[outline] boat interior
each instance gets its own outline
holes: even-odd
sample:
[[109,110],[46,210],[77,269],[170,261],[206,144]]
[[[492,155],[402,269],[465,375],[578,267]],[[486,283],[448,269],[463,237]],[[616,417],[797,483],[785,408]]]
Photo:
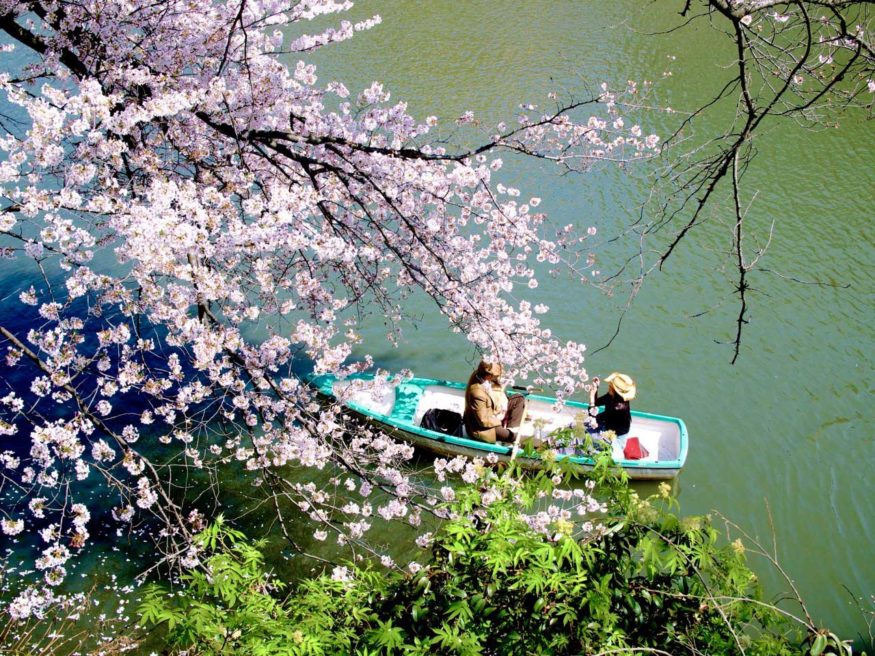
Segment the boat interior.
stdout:
[[[334,382],[333,391],[342,403],[354,403],[370,414],[384,416],[402,424],[420,426],[424,413],[433,408],[449,410],[462,414],[464,409],[464,387],[437,384],[423,385],[413,383],[389,384],[376,384],[371,380],[348,379]],[[633,411],[631,428],[627,435],[619,436],[611,442],[613,459],[618,462],[625,460],[623,453],[627,438],[636,436],[649,455],[634,462],[644,464],[677,460],[680,452],[680,428],[678,422]],[[552,399],[532,395],[528,397],[525,419],[520,429],[521,437],[547,436],[557,430],[569,427],[581,421],[586,409],[580,403],[568,403],[558,408]],[[563,453],[571,455],[575,452],[572,447]]]

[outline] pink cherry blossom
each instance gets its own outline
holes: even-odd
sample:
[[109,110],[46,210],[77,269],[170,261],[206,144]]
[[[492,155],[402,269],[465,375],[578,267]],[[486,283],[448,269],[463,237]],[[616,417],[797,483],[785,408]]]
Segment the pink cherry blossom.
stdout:
[[[534,190],[494,183],[507,157],[527,154],[566,170],[584,171],[603,160],[629,162],[658,155],[658,140],[618,114],[626,90],[600,89],[601,110],[589,103],[545,111],[525,101],[514,118],[489,129],[467,111],[456,120],[483,143],[468,148],[426,136],[444,123],[434,116],[417,121],[380,81],[353,92],[339,81],[321,81],[308,52],[380,26],[379,16],[355,23],[343,20],[285,43],[283,29],[319,17],[329,21],[352,4],[332,0],[239,2],[105,0],[95,12],[90,3],[0,2],[3,13],[30,36],[17,45],[31,51],[32,68],[0,77],[0,91],[25,123],[0,135],[0,192],[17,210],[1,214],[0,237],[17,245],[9,252],[29,282],[3,301],[4,312],[27,313],[28,329],[17,332],[0,319],[5,379],[13,369],[18,387],[0,406],[0,434],[20,436],[23,455],[4,453],[2,462],[29,514],[52,522],[51,553],[34,554],[44,578],[24,581],[10,611],[17,617],[36,615],[56,598],[45,587],[63,581],[67,559],[89,542],[89,487],[99,477],[113,496],[103,499],[123,533],[133,526],[151,527],[163,561],[194,565],[191,512],[164,462],[201,471],[220,488],[229,466],[268,499],[287,498],[344,545],[364,540],[375,516],[417,525],[422,519],[411,499],[424,494],[406,467],[413,449],[371,428],[350,424],[337,407],[319,403],[313,390],[296,379],[302,361],[342,377],[369,368],[382,345],[362,342],[360,315],[385,316],[388,342],[398,344],[408,326],[404,304],[411,294],[426,294],[440,316],[478,352],[504,361],[509,378],[535,378],[570,395],[587,379],[583,345],[553,336],[547,306],[513,296],[538,288],[537,261],[573,270],[586,259],[575,228],[553,229]],[[343,471],[345,493],[361,497],[351,506],[335,503],[331,489],[288,483],[286,467]],[[435,462],[436,477],[479,481],[487,468],[483,462]],[[39,529],[10,514],[1,521],[8,536]],[[373,384],[389,394],[404,378],[383,375]]]

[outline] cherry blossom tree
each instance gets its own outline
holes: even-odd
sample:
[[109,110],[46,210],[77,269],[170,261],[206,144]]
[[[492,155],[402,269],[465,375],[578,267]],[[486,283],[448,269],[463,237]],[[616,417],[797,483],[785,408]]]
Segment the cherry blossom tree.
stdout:
[[[219,497],[223,476],[247,476],[273,508],[289,540],[288,513],[296,506],[322,525],[315,537],[361,541],[375,515],[417,524],[422,509],[405,463],[411,448],[344,419],[336,407],[320,405],[292,366],[306,357],[315,371],[344,375],[370,365],[356,329],[368,313],[383,313],[390,323],[389,340],[397,340],[405,323],[405,300],[411,292],[428,294],[437,312],[479,352],[504,361],[513,376],[547,382],[566,396],[586,381],[582,344],[559,342],[541,322],[543,311],[514,291],[537,287],[536,263],[585,268],[586,234],[550,226],[534,198],[491,181],[505,157],[530,156],[580,171],[601,160],[628,161],[656,154],[659,140],[617,114],[619,96],[604,88],[597,98],[551,100],[549,109],[523,106],[514,125],[498,125],[471,148],[428,140],[439,119],[413,117],[378,82],[356,94],[337,81],[320,82],[305,54],[379,25],[379,17],[355,24],[337,18],[332,28],[288,40],[289,27],[345,10],[351,3],[328,0],[173,0],[0,1],[0,22],[8,64],[0,77],[6,104],[3,111],[0,168],[2,275],[29,281],[1,302],[0,343],[4,357],[0,411],[4,535],[31,534],[37,571],[10,608],[14,618],[40,613],[91,536],[92,515],[111,505],[114,526],[150,535],[159,547],[158,563],[196,564],[198,555],[189,538],[208,520],[197,495],[201,483]],[[289,465],[341,472],[332,481],[362,500],[341,506],[317,484],[289,483],[282,474]],[[105,491],[97,508],[84,494],[97,480]],[[376,488],[392,493],[390,501],[371,500]],[[640,91],[632,84],[620,93],[631,98]],[[468,113],[455,121],[463,128],[474,119]],[[455,463],[472,477],[474,464]]]

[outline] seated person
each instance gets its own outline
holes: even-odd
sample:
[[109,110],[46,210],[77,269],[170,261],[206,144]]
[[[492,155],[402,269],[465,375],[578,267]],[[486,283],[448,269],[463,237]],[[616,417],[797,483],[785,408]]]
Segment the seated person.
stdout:
[[630,401],[636,397],[636,387],[632,378],[622,373],[614,372],[605,379],[609,386],[607,394],[597,398],[596,396],[600,382],[598,377],[593,378],[590,394],[590,409],[603,405],[605,409],[596,416],[597,432],[612,431],[618,436],[628,433],[630,429],[631,421]]
[[481,361],[469,379],[465,394],[465,407],[463,419],[468,436],[490,443],[501,442],[514,442],[516,438],[515,432],[509,429],[519,427],[522,423],[525,412],[525,399],[517,394],[508,399],[499,381],[503,371],[501,364]]

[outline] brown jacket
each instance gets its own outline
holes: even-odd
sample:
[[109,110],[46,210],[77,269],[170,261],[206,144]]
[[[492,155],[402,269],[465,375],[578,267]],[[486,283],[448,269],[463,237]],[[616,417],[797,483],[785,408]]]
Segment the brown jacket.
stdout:
[[500,407],[499,403],[504,394],[499,388],[493,387],[490,392],[480,383],[474,383],[467,387],[465,393],[465,407],[463,418],[467,433],[470,437],[492,443],[496,442],[495,428],[501,426],[504,410]]

